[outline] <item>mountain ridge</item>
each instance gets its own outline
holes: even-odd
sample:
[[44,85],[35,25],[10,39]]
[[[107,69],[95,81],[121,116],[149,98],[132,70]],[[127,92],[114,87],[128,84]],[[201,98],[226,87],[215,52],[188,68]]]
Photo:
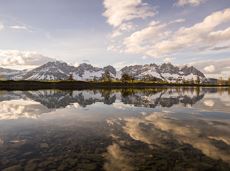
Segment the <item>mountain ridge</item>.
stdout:
[[65,62],[59,61],[52,61],[47,63],[33,69],[20,71],[21,70],[15,70],[4,68],[0,68],[0,74],[2,79],[9,80],[66,80],[70,79],[77,80],[86,81],[99,80],[103,80],[105,74],[109,75],[111,79],[120,80],[123,74],[126,74],[137,80],[162,81],[173,82],[193,80],[197,80],[198,79],[202,81],[206,79],[205,75],[199,70],[192,66],[181,66],[183,67],[176,66],[170,63],[164,63],[160,65],[154,64],[137,65],[125,66],[121,70],[117,70],[111,65],[103,67],[96,67],[90,64],[83,63],[76,67],[70,65]]

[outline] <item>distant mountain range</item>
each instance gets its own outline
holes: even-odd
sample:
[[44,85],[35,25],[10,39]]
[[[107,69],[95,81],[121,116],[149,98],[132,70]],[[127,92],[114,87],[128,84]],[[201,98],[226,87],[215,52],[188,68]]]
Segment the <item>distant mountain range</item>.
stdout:
[[205,75],[194,67],[192,66],[185,66],[181,67],[175,66],[170,63],[165,63],[161,65],[152,64],[140,65],[127,66],[118,71],[112,66],[107,66],[102,68],[93,66],[85,63],[81,64],[77,67],[71,66],[64,62],[56,61],[52,62],[49,62],[43,65],[33,69],[20,71],[21,70],[15,70],[3,68],[0,68],[0,73],[1,79],[10,80],[66,80],[70,78],[71,75],[74,80],[88,81],[93,80],[101,80],[105,73],[109,74],[112,79],[120,80],[123,74],[127,74],[137,80],[160,80],[170,82],[175,82],[179,80],[191,80],[191,79],[195,80],[200,79],[201,81],[206,79]]

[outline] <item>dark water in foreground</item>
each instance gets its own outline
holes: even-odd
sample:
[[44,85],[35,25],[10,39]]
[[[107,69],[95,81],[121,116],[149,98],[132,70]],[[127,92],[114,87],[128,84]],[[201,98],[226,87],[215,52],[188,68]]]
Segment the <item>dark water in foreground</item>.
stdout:
[[31,91],[0,91],[0,170],[23,170],[28,171],[39,170],[51,171],[73,170],[80,171],[103,170],[110,171],[161,170],[230,170],[230,89],[224,88],[178,88],[176,89],[123,90],[66,91],[51,90]]

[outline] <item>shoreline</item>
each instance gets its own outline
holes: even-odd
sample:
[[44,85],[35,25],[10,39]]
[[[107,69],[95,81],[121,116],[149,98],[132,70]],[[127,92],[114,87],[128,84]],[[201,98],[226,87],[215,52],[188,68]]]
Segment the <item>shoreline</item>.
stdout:
[[18,81],[9,80],[5,81],[0,81],[0,90],[30,90],[51,89],[68,90],[72,90],[103,89],[147,89],[154,88],[181,87],[230,87],[230,85],[225,85],[205,84],[189,84],[169,83],[164,83],[144,82],[96,82],[76,81],[32,81],[22,80]]

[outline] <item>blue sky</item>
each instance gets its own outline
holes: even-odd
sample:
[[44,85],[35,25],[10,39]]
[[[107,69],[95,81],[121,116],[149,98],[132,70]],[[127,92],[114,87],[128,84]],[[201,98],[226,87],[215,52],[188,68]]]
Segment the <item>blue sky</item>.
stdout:
[[[179,65],[192,63],[204,72],[208,74],[228,74],[230,63],[230,0],[116,0],[6,0],[0,0],[0,66],[21,69],[34,67],[47,61],[51,58],[62,60],[74,65],[84,62],[88,62],[97,66],[104,66],[110,64],[115,65],[118,69],[125,65],[138,64],[171,62]],[[224,70],[219,71],[215,65],[225,63]]]

